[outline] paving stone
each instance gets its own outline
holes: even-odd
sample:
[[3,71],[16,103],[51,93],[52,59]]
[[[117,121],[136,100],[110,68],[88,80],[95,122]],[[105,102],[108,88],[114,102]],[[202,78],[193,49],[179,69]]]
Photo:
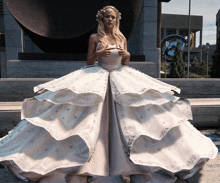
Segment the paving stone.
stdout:
[[[217,158],[213,160],[209,160],[209,162],[205,165],[203,169],[199,171],[191,178],[190,178],[186,180],[190,183],[216,183],[220,182],[220,154],[218,154]],[[178,183],[186,183],[185,179],[184,181],[179,180],[175,182]]]

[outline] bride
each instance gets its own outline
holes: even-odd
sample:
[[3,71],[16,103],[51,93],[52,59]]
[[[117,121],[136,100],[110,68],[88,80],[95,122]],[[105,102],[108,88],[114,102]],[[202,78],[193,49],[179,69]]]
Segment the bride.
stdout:
[[[204,136],[187,121],[193,118],[188,100],[171,95],[170,91],[180,92],[179,88],[159,81],[128,66],[130,54],[127,50],[127,40],[119,30],[119,21],[121,16],[118,10],[112,6],[107,6],[97,12],[98,28],[98,33],[90,36],[87,62],[87,66],[62,77],[37,86],[33,89],[40,94],[23,101],[21,116],[22,121],[6,136],[0,139],[0,160],[5,167],[10,170],[19,178],[25,181],[54,182],[96,182],[100,176],[115,176],[120,175],[124,182],[174,183],[177,178],[186,179],[193,176],[210,158],[214,159],[218,153],[217,149],[210,139]],[[99,64],[94,64],[97,59]]]

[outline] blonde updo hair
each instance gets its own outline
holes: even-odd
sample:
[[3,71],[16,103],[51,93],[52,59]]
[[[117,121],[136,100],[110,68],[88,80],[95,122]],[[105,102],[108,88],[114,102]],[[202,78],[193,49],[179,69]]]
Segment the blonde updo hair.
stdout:
[[113,29],[113,37],[115,38],[117,45],[121,45],[119,46],[123,47],[123,42],[125,38],[124,36],[119,29],[120,22],[119,21],[121,18],[121,14],[115,7],[111,6],[105,6],[104,8],[98,11],[96,17],[98,18],[96,19],[98,22],[98,28],[97,30],[100,42],[103,46],[107,44],[105,43],[103,38],[105,37],[106,33],[105,34],[105,29],[103,21],[103,18],[105,13],[109,13],[112,9],[116,14],[116,24]]

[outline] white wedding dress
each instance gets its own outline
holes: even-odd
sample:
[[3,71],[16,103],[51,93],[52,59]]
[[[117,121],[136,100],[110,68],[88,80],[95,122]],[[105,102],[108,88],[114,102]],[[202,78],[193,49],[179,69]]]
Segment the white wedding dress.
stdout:
[[152,183],[174,183],[177,177],[185,179],[194,175],[208,160],[216,157],[218,150],[211,140],[200,133],[188,121],[192,116],[190,105],[186,99],[176,97],[169,93],[171,91],[180,92],[179,88],[159,81],[130,67],[121,65],[121,59],[115,45],[109,57],[99,57],[98,65],[87,66],[55,80],[36,86],[33,91],[48,90],[44,93],[23,101],[21,116],[22,120],[7,136],[0,139],[0,161],[18,177],[24,181],[57,182],[87,182],[86,175],[106,176],[143,174]]

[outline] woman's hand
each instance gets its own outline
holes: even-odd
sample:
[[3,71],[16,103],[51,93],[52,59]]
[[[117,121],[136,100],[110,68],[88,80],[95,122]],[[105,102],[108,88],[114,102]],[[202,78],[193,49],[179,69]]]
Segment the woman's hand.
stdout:
[[102,49],[101,49],[96,52],[98,55],[99,56],[105,57],[109,57],[111,53],[110,49],[111,50],[115,48],[111,48],[107,47]]
[[119,52],[118,52],[121,57],[122,55],[122,65],[128,65],[128,64],[130,60],[130,53],[126,50],[128,49],[118,48],[119,50]]
[[130,53],[124,49],[122,48],[116,48],[119,49],[119,53],[118,51],[119,55],[119,56],[126,57],[130,57]]

